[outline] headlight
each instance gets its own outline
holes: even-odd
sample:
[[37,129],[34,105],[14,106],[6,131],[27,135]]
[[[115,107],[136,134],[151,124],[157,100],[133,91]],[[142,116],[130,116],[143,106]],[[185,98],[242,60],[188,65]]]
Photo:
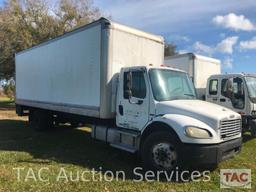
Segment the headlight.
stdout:
[[189,137],[196,138],[204,139],[211,138],[212,136],[210,132],[204,129],[199,128],[195,127],[186,127],[185,131],[187,136]]
[[252,113],[252,116],[256,116],[256,111],[252,111],[251,115]]

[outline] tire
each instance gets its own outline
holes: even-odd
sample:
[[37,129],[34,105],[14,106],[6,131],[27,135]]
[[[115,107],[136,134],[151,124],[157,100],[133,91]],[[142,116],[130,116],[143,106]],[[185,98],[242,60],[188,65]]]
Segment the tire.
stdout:
[[158,131],[152,133],[146,138],[141,147],[140,154],[143,165],[146,170],[151,170],[155,172],[158,171],[165,171],[170,172],[176,168],[179,164],[179,154],[180,142],[177,136],[172,135],[171,132],[165,131]]
[[71,123],[70,123],[72,128],[76,128],[79,127],[79,123],[75,121],[71,121]]
[[31,127],[33,120],[33,111],[31,110],[30,109],[28,117],[29,124]]
[[256,138],[256,121],[254,120],[252,120],[251,123],[251,136],[255,138]]
[[48,130],[52,128],[53,128],[53,116],[49,113],[45,111],[41,110],[34,110],[29,116],[29,121],[32,128],[37,131],[43,131]]

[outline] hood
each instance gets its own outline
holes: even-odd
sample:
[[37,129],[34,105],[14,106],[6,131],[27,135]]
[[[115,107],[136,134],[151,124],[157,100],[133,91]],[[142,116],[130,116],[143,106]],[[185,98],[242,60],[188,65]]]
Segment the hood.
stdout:
[[241,118],[239,114],[227,108],[211,103],[199,100],[174,100],[172,101],[163,101],[156,104],[156,115],[167,114],[176,114],[188,116],[199,120],[212,127],[213,128],[218,128],[220,120],[237,119]]

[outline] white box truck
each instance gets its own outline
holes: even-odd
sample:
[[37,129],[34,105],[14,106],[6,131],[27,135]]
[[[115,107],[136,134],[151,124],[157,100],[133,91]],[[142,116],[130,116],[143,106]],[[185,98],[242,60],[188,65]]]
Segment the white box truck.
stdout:
[[186,71],[190,76],[193,82],[196,89],[198,98],[200,99],[204,99],[205,97],[205,92],[207,81],[210,76],[214,74],[220,74],[221,72],[221,64],[220,60],[192,53],[183,53],[185,54],[180,54],[173,56],[165,57],[165,61],[164,61],[166,65],[171,67]]
[[165,58],[165,64],[172,67],[183,70],[189,73],[192,80],[197,91],[198,97],[200,99],[206,100],[206,101],[218,104],[225,107],[237,112],[242,115],[243,132],[250,131],[252,136],[256,137],[256,75],[246,74],[242,73],[238,74],[221,74],[221,65],[220,61],[216,59],[195,54],[191,53],[187,53],[168,57]]
[[16,54],[16,110],[18,115],[29,115],[30,126],[38,130],[52,127],[60,122],[70,122],[71,124],[86,123],[92,123],[92,137],[110,144],[111,146],[134,153],[138,152],[146,169],[171,171],[177,166],[204,165],[216,165],[221,161],[231,157],[238,153],[241,148],[241,115],[218,105],[195,99],[195,90],[187,73],[183,71],[162,67],[164,51],[164,38],[121,25],[103,18],[99,20],[56,38]]
[[240,73],[238,74],[218,74],[210,76],[207,82],[206,93],[206,101],[212,102],[228,108],[232,110],[237,112],[242,115],[243,132],[249,131],[253,137],[256,137],[256,75],[250,74]]

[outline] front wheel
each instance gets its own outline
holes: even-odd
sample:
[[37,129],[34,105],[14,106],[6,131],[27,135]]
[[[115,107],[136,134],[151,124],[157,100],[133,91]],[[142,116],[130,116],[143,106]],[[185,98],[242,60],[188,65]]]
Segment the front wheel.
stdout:
[[252,137],[256,137],[256,120],[252,120],[251,123],[251,133]]
[[179,148],[180,142],[176,136],[171,135],[171,133],[166,131],[162,131],[160,132],[154,132],[149,135],[146,139],[142,145],[141,150],[141,157],[143,164],[147,170],[158,171],[168,171],[168,172],[173,170],[178,166],[179,162]]

